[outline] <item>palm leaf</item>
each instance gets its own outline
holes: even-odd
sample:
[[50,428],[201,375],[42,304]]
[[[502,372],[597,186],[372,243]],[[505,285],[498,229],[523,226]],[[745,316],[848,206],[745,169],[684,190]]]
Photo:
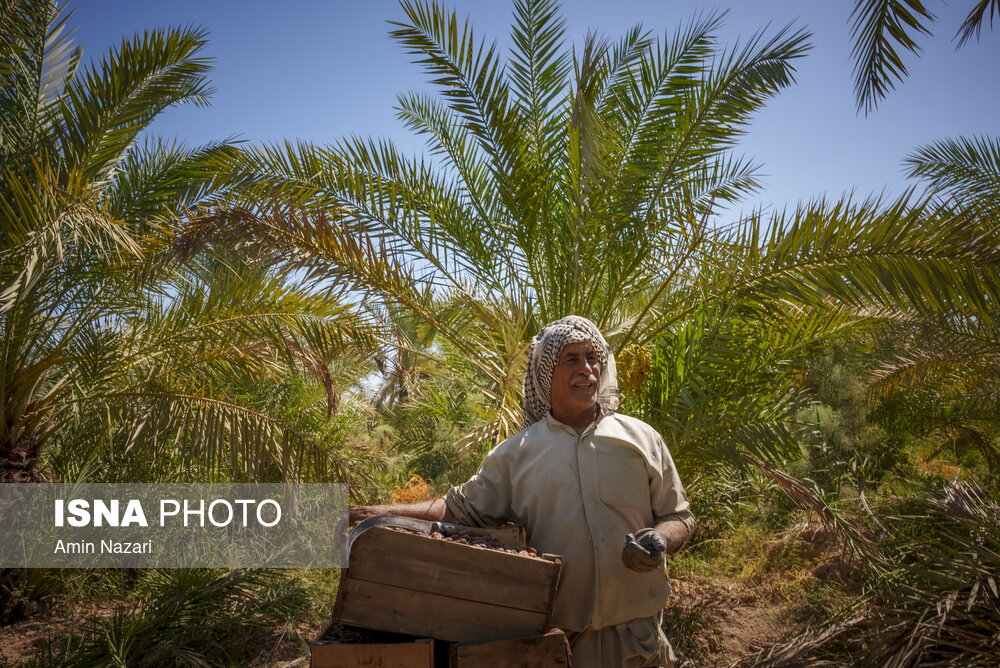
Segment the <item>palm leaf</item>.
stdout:
[[919,148],[904,160],[907,176],[924,182],[932,193],[948,198],[960,207],[976,207],[984,209],[983,222],[988,224],[996,207],[1000,205],[1000,143],[996,138],[980,137],[960,137],[942,140]]
[[959,48],[974,36],[978,40],[980,36],[983,23],[989,18],[991,29],[993,22],[993,14],[995,13],[1000,17],[1000,1],[996,0],[978,0],[960,27],[956,36]]
[[418,61],[434,79],[433,83],[442,87],[446,103],[463,118],[485,152],[502,163],[511,160],[503,136],[496,130],[504,126],[508,112],[508,94],[504,71],[495,47],[477,43],[471,25],[466,21],[460,28],[456,12],[446,13],[437,5],[405,1],[401,5],[410,23],[390,22],[400,27],[391,33],[392,37],[405,47],[409,54],[420,57]]
[[0,150],[7,159],[27,160],[36,152],[49,148],[50,133],[54,122],[55,105],[64,89],[66,82],[74,77],[80,56],[80,48],[74,48],[67,27],[70,14],[49,0],[5,0],[0,9],[0,107],[5,120],[0,141]]
[[868,114],[908,73],[897,49],[903,49],[916,54],[919,49],[914,37],[921,34],[930,35],[926,24],[934,21],[935,16],[924,7],[922,0],[858,0],[853,8],[851,34],[855,42],[851,55],[854,60],[854,84],[857,109]]
[[80,170],[83,179],[102,183],[107,180],[139,133],[164,109],[182,103],[206,104],[212,90],[206,79],[210,63],[198,53],[205,46],[205,31],[189,29],[176,29],[164,31],[150,31],[141,36],[124,40],[101,61],[88,67],[70,82],[61,105],[62,124],[57,131],[62,151],[70,167]]
[[169,212],[178,213],[201,204],[208,198],[220,198],[227,187],[218,172],[212,168],[233,151],[232,145],[224,141],[192,149],[171,141],[152,137],[130,151],[119,166],[113,185],[103,196],[102,208],[115,218],[134,224]]
[[533,155],[537,166],[541,168],[551,163],[560,140],[560,124],[562,115],[556,100],[565,92],[569,67],[567,54],[562,50],[565,22],[557,17],[558,6],[554,0],[516,0],[514,7],[515,20],[511,32],[513,46],[509,63],[509,74],[513,94],[519,109],[519,115],[527,121],[528,152]]

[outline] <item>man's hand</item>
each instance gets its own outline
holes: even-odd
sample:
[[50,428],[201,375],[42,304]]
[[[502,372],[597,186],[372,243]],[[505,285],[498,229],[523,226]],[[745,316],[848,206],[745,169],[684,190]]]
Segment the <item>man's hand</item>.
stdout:
[[622,561],[629,569],[639,572],[647,572],[663,566],[668,546],[664,537],[655,528],[646,528],[637,532],[626,534],[625,543],[622,553]]
[[362,521],[378,514],[378,506],[350,506],[348,512],[348,524],[351,527]]

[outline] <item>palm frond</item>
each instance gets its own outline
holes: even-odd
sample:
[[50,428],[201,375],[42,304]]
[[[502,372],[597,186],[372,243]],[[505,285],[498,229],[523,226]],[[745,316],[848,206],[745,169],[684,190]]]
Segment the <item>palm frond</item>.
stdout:
[[130,150],[118,167],[113,184],[103,196],[101,206],[110,216],[133,224],[169,213],[179,213],[203,203],[207,198],[218,199],[226,189],[220,173],[212,168],[233,153],[234,147],[227,142],[219,142],[192,149],[176,142],[151,137],[141,145]]
[[489,166],[477,144],[471,141],[469,132],[455,112],[431,96],[415,93],[398,97],[399,112],[398,116],[411,131],[428,136],[428,147],[432,155],[441,156],[463,182],[467,196],[479,219],[485,224],[495,224],[503,214],[495,192],[490,186],[492,176]]
[[967,41],[973,37],[979,39],[984,22],[988,17],[991,29],[993,24],[994,12],[1000,18],[1000,0],[978,0],[960,27],[956,36],[959,47],[963,46]]
[[[752,114],[781,89],[794,82],[794,60],[803,56],[808,50],[809,33],[803,30],[793,31],[788,25],[769,38],[762,32],[754,35],[743,45],[736,44],[728,51],[721,54],[715,66],[705,74],[704,83],[685,94],[684,112],[671,130],[670,149],[658,160],[655,176],[646,187],[653,196],[659,196],[674,180],[683,182],[686,171],[700,162],[714,157],[731,146],[742,133]],[[654,131],[649,138],[654,145],[657,135]]]
[[[971,308],[987,314],[999,288],[994,268],[1000,256],[995,236],[977,224],[970,213],[939,208],[927,199],[912,201],[908,194],[886,204],[875,198],[855,205],[848,198],[830,206],[819,202],[799,208],[793,216],[777,215],[771,225],[771,234],[759,273],[748,281],[755,293],[814,303],[831,298],[859,308],[872,303],[886,308],[923,313],[968,312]],[[734,241],[734,247],[742,248],[759,236],[754,222],[742,227]]]
[[82,180],[101,184],[109,179],[140,132],[164,109],[182,103],[206,104],[213,91],[206,78],[210,61],[198,54],[205,45],[205,31],[192,29],[155,30],[123,41],[101,61],[86,68],[68,84],[61,105],[62,124],[57,131],[61,150],[69,166],[80,171]]
[[[994,661],[998,650],[995,630],[1000,619],[1000,597],[995,573],[1000,566],[1000,539],[996,525],[997,503],[975,485],[956,483],[947,486],[941,496],[885,518],[896,528],[895,538],[882,549],[901,566],[875,577],[868,595],[824,625],[749,658],[739,665],[770,666],[836,666],[826,643],[833,643],[866,665],[912,666],[936,663],[959,665],[988,665]],[[917,521],[921,529],[915,537],[911,533]]]
[[[662,139],[674,126],[685,107],[684,92],[697,87],[704,72],[715,41],[714,34],[722,25],[721,14],[695,18],[685,29],[678,29],[672,37],[653,40],[642,40],[643,49],[625,50],[625,57],[635,54],[635,63],[629,67],[630,76],[623,76],[625,72],[621,71],[608,93],[609,110],[613,126],[622,139],[623,159],[626,163],[633,163],[640,173],[649,170],[641,168],[649,156],[649,144],[658,133]],[[616,69],[614,64],[607,63],[608,72]]]
[[931,192],[951,199],[958,206],[969,206],[984,209],[984,223],[989,221],[991,212],[995,212],[1000,205],[1000,142],[997,138],[981,137],[958,137],[943,140],[920,147],[904,160],[907,176],[926,183]]
[[513,45],[508,70],[515,102],[520,108],[519,115],[527,121],[528,151],[539,166],[544,167],[556,159],[555,151],[560,141],[562,111],[556,103],[565,90],[570,67],[567,53],[562,50],[565,21],[557,17],[558,6],[555,0],[517,0],[514,5],[515,20],[511,32]]
[[935,20],[935,16],[926,8],[921,0],[856,0],[851,16],[852,20],[851,35],[855,42],[851,54],[854,63],[854,85],[857,110],[869,113],[908,73],[898,49],[904,49],[914,54],[920,52],[915,36],[931,34],[927,24]]
[[0,137],[0,151],[8,164],[10,160],[26,161],[36,152],[49,148],[50,135],[55,118],[55,105],[69,80],[74,76],[80,57],[80,50],[73,45],[67,26],[70,13],[50,0],[7,0],[0,9],[0,108],[3,112],[4,122]]
[[408,53],[419,58],[418,62],[434,78],[432,83],[441,87],[446,103],[460,115],[485,152],[500,164],[509,164],[511,146],[500,130],[507,124],[509,94],[505,71],[495,47],[477,43],[471,24],[467,21],[460,26],[456,12],[446,13],[439,5],[406,0],[401,5],[410,23],[391,22],[397,29],[391,32],[392,37],[404,46]]
[[268,626],[285,623],[308,608],[308,598],[301,587],[292,583],[281,572],[261,569],[222,571],[206,569],[145,570],[135,586],[144,594],[138,604],[116,608],[110,616],[95,616],[87,619],[68,641],[58,663],[50,656],[48,665],[70,666],[75,665],[101,666],[120,665],[171,665],[196,667],[252,661],[252,651],[246,640],[249,634],[259,633]]

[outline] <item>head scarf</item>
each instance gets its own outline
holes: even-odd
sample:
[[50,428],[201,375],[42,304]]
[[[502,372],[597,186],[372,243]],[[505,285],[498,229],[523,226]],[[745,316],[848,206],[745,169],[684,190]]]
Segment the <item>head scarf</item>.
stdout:
[[524,413],[522,429],[544,418],[551,408],[551,379],[562,350],[567,344],[588,340],[592,342],[601,365],[600,381],[597,399],[598,404],[609,410],[617,410],[620,395],[618,390],[614,354],[598,329],[590,320],[579,316],[567,316],[543,327],[531,342],[527,369],[524,381]]

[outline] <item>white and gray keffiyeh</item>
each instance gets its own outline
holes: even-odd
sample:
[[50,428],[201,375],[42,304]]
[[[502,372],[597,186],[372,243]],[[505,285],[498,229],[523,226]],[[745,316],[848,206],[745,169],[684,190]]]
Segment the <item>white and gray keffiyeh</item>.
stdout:
[[614,354],[597,327],[589,319],[571,315],[546,325],[531,341],[527,369],[524,381],[524,413],[522,429],[544,418],[551,408],[551,379],[562,350],[567,344],[590,340],[594,346],[601,364],[600,381],[597,400],[600,405],[613,412],[619,405],[619,394]]

